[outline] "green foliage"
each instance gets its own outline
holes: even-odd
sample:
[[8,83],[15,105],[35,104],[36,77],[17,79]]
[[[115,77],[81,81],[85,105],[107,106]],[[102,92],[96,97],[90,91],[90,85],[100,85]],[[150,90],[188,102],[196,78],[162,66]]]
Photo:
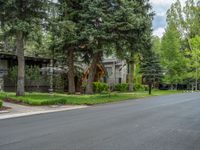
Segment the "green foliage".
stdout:
[[0,0],[0,19],[1,27],[4,32],[3,34],[4,43],[6,43],[6,36],[11,36],[15,38],[16,53],[18,58],[18,81],[16,93],[18,95],[24,95],[25,82],[24,75],[25,77],[25,72],[24,68],[25,64],[24,57],[24,51],[25,45],[28,39],[29,39],[30,33],[37,32],[37,30],[42,28],[41,24],[44,24],[45,20],[43,19],[47,18],[47,8],[48,0],[26,0],[28,1],[20,0],[7,0],[9,1]]
[[152,29],[151,31],[152,23],[152,19],[153,15],[151,11],[151,7],[148,1],[144,0],[145,1],[121,1],[120,6],[120,7],[116,9],[113,25],[114,30],[116,30],[118,34],[117,33],[117,38],[116,43],[117,41],[116,48],[117,54],[120,58],[125,59],[129,61],[133,61],[134,54],[138,52],[142,54],[149,50],[151,46],[151,39]]
[[140,55],[138,55],[135,60],[135,65],[136,63],[135,67],[134,72],[133,78],[134,76],[134,82],[133,87],[134,91],[145,90],[145,85],[142,85],[142,82],[143,76],[141,72],[141,61],[138,59],[140,59]]
[[140,84],[134,84],[134,91],[147,91],[148,90],[148,86]]
[[109,88],[108,84],[99,82],[93,82],[93,88],[95,93],[97,93],[108,92]]
[[26,71],[25,75],[26,81],[30,81],[33,82],[37,81],[41,79],[40,68],[37,66],[26,66],[25,69],[25,73]]
[[14,33],[17,31],[21,31],[26,34],[31,32],[34,31],[35,27],[40,24],[41,24],[41,18],[45,18],[47,14],[46,12],[47,8],[46,5],[48,1],[46,0],[36,0],[32,1],[30,0],[26,1],[18,0],[10,0],[6,1],[2,0],[0,2],[0,7],[1,11],[0,16],[0,21],[2,22],[4,30],[5,29],[7,29],[7,32],[11,32]]
[[117,8],[112,17],[114,20],[112,26],[113,24],[114,31],[116,31],[116,43],[115,47],[117,56],[122,59],[126,61],[129,67],[128,70],[128,75],[129,91],[133,91],[133,82],[134,66],[136,62],[135,60],[135,56],[139,53],[141,56],[145,56],[145,53],[149,53],[148,52],[151,48],[152,23],[153,15],[150,4],[148,0],[143,0],[145,1],[120,1],[119,8]]
[[[5,94],[7,98],[10,98],[19,102],[20,101],[23,103],[30,105],[37,105],[35,106],[46,105],[64,104],[81,105],[91,105],[107,103],[122,101],[127,100],[131,100],[145,97],[149,97],[148,96],[147,92],[138,91],[140,92],[128,93],[112,93],[109,95],[95,94],[97,95],[76,95],[56,94],[52,94],[52,95],[44,93],[26,93],[26,95],[24,96],[16,97],[14,93],[0,93],[0,98],[3,99],[5,98]],[[157,96],[158,95],[175,94],[181,91],[160,91],[156,90],[153,95]]]
[[14,83],[15,83],[16,86],[17,78],[17,67],[15,66],[13,67],[8,69],[8,77],[7,75],[8,79],[9,79]]
[[59,74],[60,75],[54,75],[53,79],[55,91],[58,92],[64,92],[65,81],[64,80],[63,76]]
[[188,71],[186,74],[186,78],[193,79],[200,79],[200,68],[199,70],[200,66],[200,36],[196,36],[196,37],[189,40],[190,44],[192,48],[192,50],[185,50],[186,60],[186,67]]
[[3,103],[0,99],[0,108],[2,108],[3,104]]
[[160,82],[163,75],[163,70],[160,64],[159,59],[155,54],[156,53],[152,52],[147,56],[146,56],[141,65],[141,72],[143,75],[143,80],[145,83],[146,84],[151,84],[158,83]]
[[152,49],[159,57],[161,53],[161,39],[160,38],[156,36],[155,38],[155,35],[152,39]]
[[129,85],[125,83],[121,83],[123,84],[119,84],[115,85],[115,90],[118,91],[123,92],[127,92],[128,91],[128,87]]
[[159,60],[158,56],[156,55],[155,54],[153,51],[149,51],[149,54],[145,57],[144,58],[144,59],[141,65],[141,72],[143,75],[143,81],[147,86],[148,84],[149,90],[149,95],[151,95],[152,91],[152,85],[158,83],[162,82],[161,81],[162,76],[163,78],[163,71],[161,66]]
[[[143,1],[105,1],[99,0],[95,1],[91,0],[80,1],[72,1],[60,0],[56,8],[55,15],[51,18],[52,22],[52,42],[57,53],[58,52],[59,57],[62,57],[62,62],[66,60],[66,55],[69,48],[73,48],[76,56],[80,54],[84,62],[89,62],[93,59],[94,54],[98,52],[108,54],[113,53],[114,49],[118,55],[125,59],[130,56],[130,52],[134,51],[144,51],[150,47],[151,31],[152,21],[152,17],[151,8],[147,0]],[[102,57],[103,55],[99,56]]]
[[181,38],[179,32],[176,27],[175,24],[171,23],[169,23],[165,33],[162,39],[161,48],[161,62],[165,71],[165,75],[164,82],[170,84],[182,83],[183,77],[185,70],[185,62],[183,53],[181,50]]
[[[26,45],[22,45],[30,52],[30,48],[35,48],[31,50],[34,51],[37,49],[41,50],[42,32],[44,26],[42,27],[45,23],[44,19],[47,19],[48,15],[47,14],[47,9],[50,4],[47,0],[33,0],[35,1],[29,0],[25,1],[19,0],[7,0],[9,1],[0,0],[0,10],[1,8],[0,18],[2,33],[0,37],[0,38],[4,43],[4,50],[10,50],[15,48],[16,36],[18,31],[18,33],[22,33],[23,37],[22,38],[26,41]],[[33,52],[30,53],[33,54]]]
[[199,13],[200,13],[199,1],[197,0],[186,0],[185,4],[186,5],[182,6],[180,0],[176,0],[175,3],[173,3],[171,7],[168,11],[167,14],[167,18],[168,22],[173,22],[176,26],[181,35],[182,39],[183,37],[184,42],[183,46],[186,48],[190,49],[190,46],[188,42],[189,39],[194,37],[200,35],[200,27],[199,29],[200,23],[200,17]]
[[166,70],[166,74],[164,80],[165,83],[172,84],[182,83],[189,84],[194,84],[194,80],[197,86],[199,75],[199,59],[198,55],[199,51],[197,47],[198,47],[199,43],[198,38],[200,34],[200,27],[199,29],[200,23],[200,9],[198,0],[186,0],[184,6],[182,6],[180,0],[176,0],[168,11],[167,14],[167,23],[168,23],[166,32],[162,40],[162,64]]
[[[38,66],[25,66],[25,76],[26,82],[30,84],[34,83],[38,83],[41,82],[42,78],[41,77],[40,70]],[[13,66],[15,67],[11,67],[8,71],[8,79],[9,79],[14,83],[16,84],[17,80],[17,66]]]

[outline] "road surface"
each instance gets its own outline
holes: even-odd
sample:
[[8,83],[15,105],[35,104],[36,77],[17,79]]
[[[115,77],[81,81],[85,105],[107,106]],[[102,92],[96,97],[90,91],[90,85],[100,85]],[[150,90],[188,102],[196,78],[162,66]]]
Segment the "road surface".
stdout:
[[83,109],[54,113],[31,116],[4,120],[0,120],[0,150],[200,150],[200,93],[189,93],[187,94],[182,94],[145,98],[141,100],[127,101],[123,102],[97,106]]

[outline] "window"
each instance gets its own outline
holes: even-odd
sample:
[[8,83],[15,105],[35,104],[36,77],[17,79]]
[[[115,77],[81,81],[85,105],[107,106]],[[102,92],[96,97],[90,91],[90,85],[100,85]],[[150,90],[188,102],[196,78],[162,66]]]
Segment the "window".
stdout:
[[122,79],[120,77],[119,79],[119,84],[123,83],[122,82]]
[[108,67],[106,68],[108,75],[108,77],[112,76],[112,67]]

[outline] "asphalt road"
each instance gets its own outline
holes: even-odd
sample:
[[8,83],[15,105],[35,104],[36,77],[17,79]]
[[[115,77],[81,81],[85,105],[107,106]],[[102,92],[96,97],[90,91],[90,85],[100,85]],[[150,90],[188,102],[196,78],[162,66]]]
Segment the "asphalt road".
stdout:
[[188,94],[183,94],[146,98],[142,100],[137,100],[97,106],[84,109],[32,116],[5,120],[0,120],[0,150],[200,150],[200,93],[190,93]]

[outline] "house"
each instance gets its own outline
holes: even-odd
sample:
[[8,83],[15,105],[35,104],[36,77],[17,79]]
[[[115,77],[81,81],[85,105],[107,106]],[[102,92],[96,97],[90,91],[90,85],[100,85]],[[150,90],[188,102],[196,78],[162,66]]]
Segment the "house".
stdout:
[[[1,52],[0,53],[0,90],[11,91],[15,91],[16,85],[15,85],[16,83],[11,82],[7,77],[9,69],[15,66],[17,66],[17,56],[14,54],[9,54]],[[36,57],[25,56],[25,64],[28,66],[38,66],[40,68],[48,66],[50,63],[50,59],[46,58]],[[48,85],[41,82],[38,86],[39,86],[40,90],[45,91],[49,89]],[[30,85],[28,88],[26,85],[26,90],[29,91],[30,89]],[[31,85],[31,89],[35,87],[37,85]]]
[[[125,61],[118,60],[118,59],[114,57],[112,58],[104,58],[104,59],[101,63],[97,65],[97,72],[95,76],[95,82],[100,81],[100,82],[104,82],[108,84],[112,87],[113,87],[117,84],[122,83],[126,83],[127,81],[127,65]],[[7,78],[9,69],[15,66],[17,66],[17,56],[14,54],[9,54],[1,52],[0,53],[0,90],[9,91],[15,91],[16,86],[16,82],[11,81]],[[25,64],[28,66],[37,66],[40,68],[41,74],[45,75],[49,77],[50,76],[49,71],[51,67],[50,66],[50,60],[49,58],[25,56]],[[55,84],[54,83],[54,88],[55,90],[57,86],[63,88],[59,91],[68,91],[67,74],[68,71],[67,67],[59,67],[55,66],[53,68]],[[87,79],[89,74],[89,66],[85,64],[80,64],[82,65],[75,65],[76,67],[77,73],[75,77],[76,92],[77,91],[78,92],[82,91],[82,83],[83,83],[88,80]],[[26,91],[31,91],[38,90],[44,92],[48,92],[49,86],[49,79],[46,79],[46,82],[41,81],[40,80],[38,85],[35,84],[37,83],[32,83],[28,85],[27,86],[27,82],[25,82],[25,87]],[[61,82],[59,78],[63,78]],[[59,82],[56,80],[59,79]],[[56,84],[61,84],[61,87],[60,85]]]
[[105,58],[102,63],[103,63],[104,66],[107,72],[107,75],[105,79],[105,82],[111,86],[117,85],[115,84],[127,83],[127,65],[125,61],[117,59],[118,58],[113,57],[111,58]]
[[[102,82],[107,83],[112,89],[117,84],[123,83],[127,83],[127,66],[126,62],[118,59],[114,57],[112,58],[104,58],[102,62],[99,64],[97,64],[97,70],[94,78],[94,82]],[[81,89],[82,83],[86,82],[88,78],[89,72],[89,70],[90,66],[84,65],[82,67],[84,71],[83,70],[82,79],[77,81],[79,81],[78,84],[77,83],[75,78],[76,89]],[[75,90],[78,91],[82,91],[80,90]]]
[[[94,78],[94,82],[103,81],[104,79],[107,75],[106,69],[102,63],[101,64],[97,64],[97,68],[96,73]],[[90,66],[89,66],[85,69],[84,70],[82,78],[82,81],[86,81],[88,79]]]
[[[128,77],[127,70],[127,66],[128,68],[126,61],[120,60],[115,57],[111,57],[109,58],[104,58],[102,62],[101,63],[97,65],[97,73],[96,73],[94,81],[97,82],[97,81],[107,83],[110,87],[114,87],[116,84],[127,83],[127,75]],[[83,77],[83,81],[86,81],[89,73],[89,67],[87,67],[84,72]]]
[[[113,57],[111,58],[104,58],[102,62],[101,63],[97,65],[97,73],[96,73],[94,81],[97,82],[97,81],[104,82],[110,85],[111,86],[113,86],[117,84],[123,83],[127,83],[127,65],[125,61],[117,59],[118,58]],[[84,72],[83,77],[83,81],[88,79],[87,78],[89,73],[89,67],[87,67]]]

